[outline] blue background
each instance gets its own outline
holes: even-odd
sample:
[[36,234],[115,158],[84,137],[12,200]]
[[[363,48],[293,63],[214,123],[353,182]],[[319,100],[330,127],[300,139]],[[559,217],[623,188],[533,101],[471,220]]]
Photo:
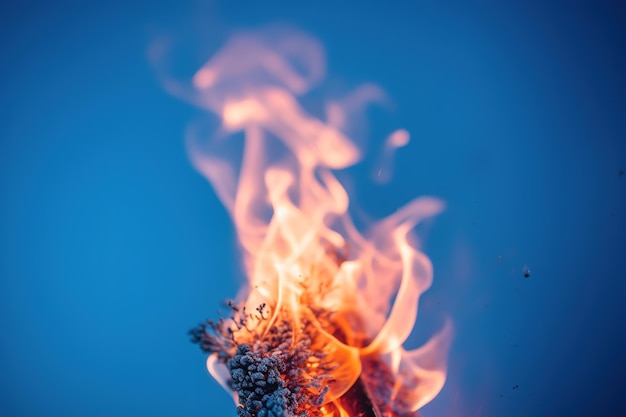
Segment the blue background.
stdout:
[[[197,110],[165,93],[145,55],[149,45],[161,34],[204,34],[274,22],[289,22],[317,36],[327,48],[330,74],[354,84],[368,80],[380,84],[395,102],[394,111],[372,111],[371,136],[381,138],[394,126],[407,128],[414,138],[397,156],[394,183],[376,187],[369,182],[368,161],[351,172],[359,206],[379,217],[419,194],[437,195],[448,202],[448,209],[428,228],[425,249],[435,265],[435,285],[423,298],[418,329],[409,344],[416,346],[450,314],[457,328],[445,390],[422,411],[426,417],[625,415],[624,390],[626,338],[623,307],[626,290],[626,177],[619,171],[626,169],[626,15],[617,2],[482,2],[471,5],[452,2],[311,2],[311,6],[270,2],[234,2],[138,5],[116,1],[100,5],[56,2],[3,5],[0,14],[0,108],[0,416],[178,416],[235,415],[230,399],[205,372],[203,355],[187,341],[186,329],[215,312],[222,300],[235,294],[239,285],[236,246],[230,221],[208,184],[189,164],[181,136]],[[217,40],[200,38],[196,45],[217,46]],[[531,269],[531,278],[523,278],[524,264]]]

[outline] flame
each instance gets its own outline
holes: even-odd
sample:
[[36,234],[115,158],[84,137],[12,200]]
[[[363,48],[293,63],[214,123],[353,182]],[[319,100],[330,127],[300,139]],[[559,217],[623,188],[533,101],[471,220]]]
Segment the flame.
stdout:
[[[292,343],[302,337],[310,338],[310,351],[321,353],[328,363],[334,363],[321,409],[323,416],[350,416],[339,400],[359,377],[375,391],[384,373],[391,382],[382,399],[388,406],[389,413],[414,412],[433,399],[444,386],[446,374],[446,358],[451,336],[450,322],[421,348],[409,352],[402,347],[415,326],[420,296],[432,285],[433,269],[429,258],[417,248],[417,241],[412,231],[417,224],[443,210],[442,201],[428,197],[418,198],[374,225],[365,233],[356,228],[349,215],[349,195],[333,172],[354,165],[361,157],[361,150],[348,135],[351,117],[370,100],[381,98],[382,92],[372,85],[364,86],[345,99],[327,104],[325,117],[316,117],[301,106],[297,98],[308,92],[323,79],[325,70],[323,50],[316,41],[299,33],[264,32],[236,36],[193,76],[193,93],[188,98],[219,117],[220,126],[208,142],[198,126],[188,131],[187,139],[193,164],[211,183],[233,219],[243,255],[243,263],[248,280],[239,297],[247,311],[259,311],[253,326],[230,326],[238,343],[251,343],[264,337],[277,325],[288,322],[295,334]],[[223,361],[215,353],[208,358],[207,369],[229,391],[229,374]],[[389,136],[384,149],[386,153],[409,143],[409,133],[401,128]],[[240,159],[229,157],[241,135],[244,143]],[[312,376],[320,366],[319,359],[313,357],[304,364]]]

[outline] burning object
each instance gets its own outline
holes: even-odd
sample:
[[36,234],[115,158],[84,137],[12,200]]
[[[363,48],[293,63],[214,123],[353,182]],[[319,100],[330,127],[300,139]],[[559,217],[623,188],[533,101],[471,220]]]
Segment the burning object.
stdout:
[[[449,322],[421,348],[409,352],[402,347],[415,325],[420,295],[430,287],[433,273],[430,259],[420,251],[412,230],[420,222],[442,211],[442,201],[426,197],[418,198],[363,232],[356,227],[349,214],[349,195],[333,172],[358,163],[361,151],[349,137],[350,120],[367,101],[381,92],[373,86],[363,86],[345,99],[327,104],[325,117],[317,117],[304,109],[298,99],[319,83],[324,75],[324,56],[319,44],[308,36],[292,32],[276,31],[236,36],[193,76],[193,91],[184,96],[219,117],[220,125],[207,141],[198,128],[188,130],[188,143],[193,164],[211,182],[234,221],[248,282],[234,302],[229,303],[229,317],[204,323],[190,332],[193,340],[208,354],[207,369],[234,398],[238,415],[248,417],[303,416],[410,416],[436,396],[444,384],[451,329]],[[230,157],[234,139],[244,137],[240,160]],[[408,133],[400,130],[401,142],[398,147],[408,143]],[[170,90],[180,93],[171,83]]]

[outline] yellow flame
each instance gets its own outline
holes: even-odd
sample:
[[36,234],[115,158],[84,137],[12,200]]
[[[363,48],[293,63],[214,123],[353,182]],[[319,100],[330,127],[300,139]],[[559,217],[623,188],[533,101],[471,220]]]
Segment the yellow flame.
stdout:
[[[312,115],[301,106],[297,97],[312,89],[324,77],[324,58],[321,46],[308,36],[293,32],[285,33],[270,32],[236,36],[192,77],[194,90],[190,99],[220,117],[221,126],[209,142],[192,128],[187,135],[192,163],[211,182],[233,219],[242,249],[248,282],[239,297],[251,311],[263,302],[271,309],[271,317],[260,325],[260,332],[284,318],[294,321],[294,328],[304,320],[312,322],[305,330],[313,335],[313,345],[329,354],[339,367],[332,372],[334,380],[322,411],[328,415],[347,416],[346,410],[327,405],[345,393],[360,375],[362,368],[360,358],[377,357],[389,366],[395,381],[389,406],[398,412],[417,410],[436,396],[445,383],[446,360],[451,334],[449,323],[425,345],[408,352],[402,348],[416,322],[420,295],[430,287],[433,275],[431,261],[415,245],[414,226],[443,210],[443,203],[435,198],[421,197],[371,227],[367,235],[356,229],[349,216],[349,196],[332,171],[354,165],[361,156],[360,150],[347,135],[351,116],[367,101],[384,97],[376,86],[364,86],[346,100],[334,101],[327,106],[327,120]],[[212,354],[206,363],[209,371],[227,389],[228,373]],[[385,152],[404,146],[409,142],[409,133],[401,129],[388,136]],[[230,154],[236,135],[245,137],[240,159],[221,157]],[[322,321],[311,312],[320,310],[332,313],[332,319]],[[337,259],[344,250],[346,259]]]

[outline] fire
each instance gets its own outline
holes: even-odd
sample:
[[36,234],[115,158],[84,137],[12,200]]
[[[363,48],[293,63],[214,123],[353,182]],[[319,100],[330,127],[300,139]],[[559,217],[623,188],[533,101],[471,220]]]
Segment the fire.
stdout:
[[[298,33],[269,32],[236,36],[194,75],[192,101],[218,116],[221,123],[211,140],[204,140],[198,129],[187,132],[192,163],[211,183],[233,219],[242,252],[247,283],[231,306],[232,317],[203,325],[192,334],[208,353],[207,367],[213,377],[232,394],[243,415],[272,415],[266,408],[280,415],[357,416],[349,397],[369,398],[381,416],[410,415],[434,398],[444,385],[451,328],[449,323],[423,346],[410,352],[402,348],[416,322],[419,298],[432,283],[433,269],[429,258],[419,250],[413,227],[443,210],[443,203],[435,198],[420,197],[362,233],[349,218],[349,195],[333,172],[358,163],[362,152],[348,135],[350,116],[379,90],[372,86],[364,86],[344,100],[327,104],[327,117],[317,117],[303,108],[297,99],[322,81],[325,66],[322,48],[315,40]],[[388,137],[385,153],[408,144],[409,133],[401,129]],[[227,156],[240,136],[244,138],[241,160]]]

